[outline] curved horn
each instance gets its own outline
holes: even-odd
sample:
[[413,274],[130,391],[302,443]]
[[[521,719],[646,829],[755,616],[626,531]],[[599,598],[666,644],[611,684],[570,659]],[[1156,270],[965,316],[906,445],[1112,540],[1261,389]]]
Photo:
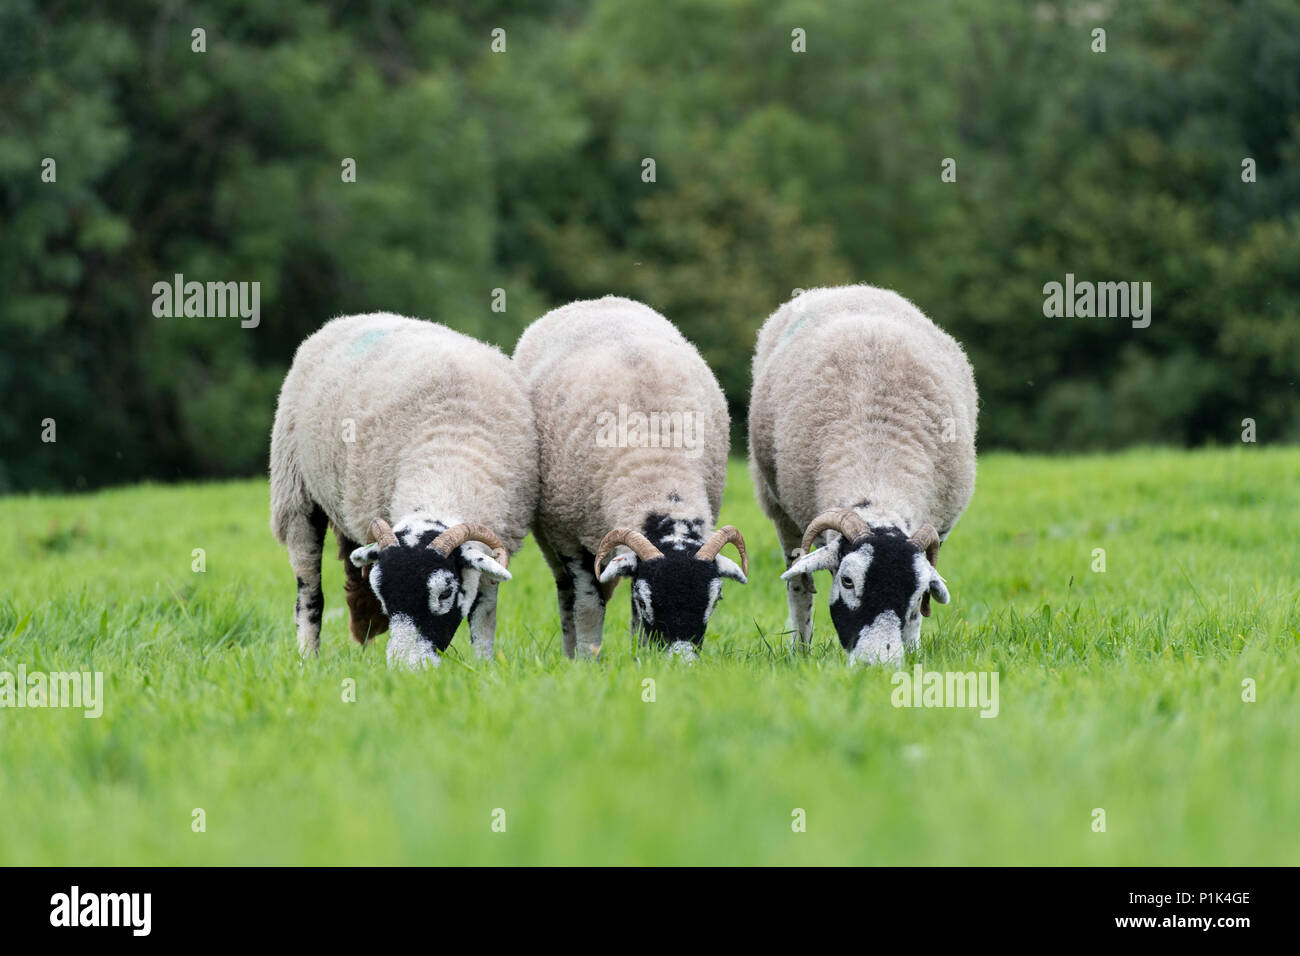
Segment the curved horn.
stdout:
[[599,578],[605,561],[616,546],[623,545],[629,547],[641,561],[663,557],[662,552],[641,533],[632,529],[624,528],[615,528],[604,535],[598,546],[594,564],[595,577]]
[[379,518],[375,518],[370,522],[367,532],[367,543],[378,543],[382,549],[397,544],[398,540],[391,527],[387,522]]
[[833,509],[816,516],[805,530],[801,546],[805,553],[809,551],[817,535],[828,530],[837,531],[850,542],[870,532],[869,525],[855,512],[848,509]]
[[456,549],[468,541],[479,541],[492,549],[494,559],[503,567],[508,567],[509,556],[506,547],[499,537],[486,525],[471,522],[459,524],[447,529],[437,536],[428,546],[446,558]]
[[748,575],[746,547],[743,537],[735,526],[727,525],[714,531],[697,552],[696,557],[702,560],[714,560],[722,548],[728,543],[734,543],[740,556],[742,573]]
[[936,565],[937,554],[941,543],[939,536],[935,528],[927,521],[909,538],[912,543],[925,553],[927,559],[932,566]]

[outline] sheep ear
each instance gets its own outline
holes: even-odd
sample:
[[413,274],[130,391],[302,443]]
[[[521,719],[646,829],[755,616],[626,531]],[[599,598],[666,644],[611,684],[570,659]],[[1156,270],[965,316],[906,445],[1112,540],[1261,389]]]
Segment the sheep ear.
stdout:
[[599,577],[600,582],[607,584],[622,576],[632,576],[635,572],[638,562],[636,554],[629,549],[618,554],[608,562]]
[[723,555],[718,555],[715,560],[719,573],[722,577],[737,581],[742,584],[747,584],[747,577],[741,568],[731,559]]
[[946,584],[932,564],[929,568],[929,582],[926,589],[922,594],[920,609],[922,616],[929,617],[931,613],[931,596],[939,603],[944,604],[949,603],[950,597]]
[[937,571],[931,568],[931,576],[926,597],[933,597],[939,604],[948,604],[950,600],[950,595],[944,580]]
[[376,562],[381,546],[379,543],[373,543],[353,550],[350,555],[350,560],[353,565],[358,568],[362,568]]
[[494,559],[476,547],[466,545],[459,549],[460,556],[466,565],[497,581],[506,581],[512,578],[511,573]]
[[834,571],[839,564],[838,549],[832,545],[828,545],[810,553],[796,560],[785,573],[781,574],[782,579],[788,581],[796,576],[810,574],[816,571],[825,570]]

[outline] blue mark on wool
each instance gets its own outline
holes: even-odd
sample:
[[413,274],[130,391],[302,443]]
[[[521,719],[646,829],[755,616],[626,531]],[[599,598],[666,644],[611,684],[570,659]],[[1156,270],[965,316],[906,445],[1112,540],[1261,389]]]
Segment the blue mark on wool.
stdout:
[[810,319],[821,318],[819,314],[805,314],[796,319],[787,326],[778,340],[773,350],[773,355],[777,352],[789,342],[802,327],[809,323]]
[[783,343],[794,335],[796,331],[800,329],[808,320],[809,316],[803,316],[790,324],[786,329],[780,338],[779,343]]
[[358,337],[352,344],[349,354],[355,355],[364,353],[371,348],[379,341],[386,337],[390,334],[390,330],[370,330]]

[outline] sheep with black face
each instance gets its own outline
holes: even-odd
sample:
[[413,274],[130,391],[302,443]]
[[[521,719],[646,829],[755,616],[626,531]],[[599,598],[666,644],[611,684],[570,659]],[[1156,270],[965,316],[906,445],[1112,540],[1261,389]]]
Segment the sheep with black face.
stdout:
[[[724,577],[744,583],[747,579],[747,559],[743,538],[735,527],[728,525],[716,530],[706,541],[680,531],[656,537],[670,550],[663,551],[645,534],[629,528],[614,528],[602,538],[593,563],[593,573],[604,585],[615,584],[620,576],[631,577],[632,625],[634,632],[671,648],[689,659],[696,657],[696,649],[702,644],[707,625],[719,601]],[[718,551],[729,542],[735,545],[741,559],[740,567]],[[645,523],[651,529],[672,520],[653,514]],[[617,556],[605,563],[615,548],[623,548]]]
[[271,504],[273,533],[288,549],[298,588],[295,616],[300,654],[318,651],[322,606],[320,563],[327,524],[333,527],[347,574],[345,586],[353,638],[362,644],[389,629],[389,665],[436,666],[462,620],[468,619],[472,645],[482,658],[493,654],[498,582],[509,580],[508,559],[521,545],[537,499],[537,439],[530,405],[509,359],[497,349],[435,323],[382,313],[334,319],[303,342],[282,387],[271,442]]
[[[368,532],[369,544],[353,550],[347,558],[355,568],[362,569],[391,632],[388,648],[389,663],[437,666],[462,620],[471,616],[471,639],[480,657],[491,657],[494,636],[486,621],[475,623],[471,612],[486,590],[511,577],[508,568],[509,555],[500,539],[484,524],[463,523],[447,528],[443,522],[418,519],[399,522],[397,532],[382,519],[374,519]],[[492,549],[489,555],[482,545]]]
[[760,504],[775,524],[787,564],[787,594],[794,640],[806,644],[812,639],[813,573],[830,571],[830,616],[850,662],[900,663],[905,650],[919,646],[921,618],[929,615],[931,601],[948,604],[949,590],[936,565],[939,550],[974,492],[977,400],[973,372],[960,346],[908,301],[894,293],[864,285],[806,291],[777,310],[760,330],[754,361],[750,416],[750,466]]
[[[534,322],[520,339],[513,359],[525,381],[539,428],[541,495],[532,531],[556,579],[564,650],[567,656],[595,656],[601,649],[605,606],[622,576],[631,579],[632,629],[639,637],[694,659],[720,597],[724,579],[746,582],[747,564],[743,538],[735,527],[713,528],[723,492],[729,437],[729,416],[721,388],[699,353],[668,320],[640,302],[609,296],[556,309]],[[736,546],[740,565],[719,552],[727,543]],[[634,420],[634,428],[614,431],[615,421]]]

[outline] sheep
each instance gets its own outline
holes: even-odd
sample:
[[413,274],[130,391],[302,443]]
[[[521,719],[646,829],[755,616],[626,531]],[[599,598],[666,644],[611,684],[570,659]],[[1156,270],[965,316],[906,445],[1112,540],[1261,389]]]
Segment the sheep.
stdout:
[[[763,325],[756,344],[749,423],[751,473],[760,505],[776,527],[788,568],[784,573],[794,643],[807,647],[812,635],[813,571],[832,571],[829,612],[850,662],[900,663],[904,650],[919,647],[921,617],[930,615],[930,600],[948,604],[950,591],[935,567],[938,551],[974,494],[977,397],[972,369],[960,345],[907,300],[892,291],[857,285],[806,291],[776,310]],[[818,537],[826,546],[809,553]]]
[[468,617],[472,646],[481,658],[493,656],[498,584],[511,578],[507,561],[520,547],[538,499],[537,440],[530,405],[509,359],[499,350],[439,324],[385,313],[340,317],[328,322],[300,345],[280,392],[271,439],[271,526],[276,539],[286,546],[298,584],[294,615],[300,655],[318,653],[322,600],[320,565],[326,525],[332,525],[344,564],[351,636],[361,644],[392,627],[386,655],[390,666],[436,667],[463,618]]
[[[725,579],[746,583],[748,566],[744,539],[735,527],[712,528],[722,499],[729,442],[729,416],[723,393],[705,361],[672,323],[644,304],[620,297],[608,296],[558,307],[537,320],[522,335],[513,356],[532,402],[539,432],[541,493],[533,533],[556,580],[564,654],[597,657],[601,648],[605,607],[621,577],[630,577],[633,639],[661,646],[694,661]],[[736,546],[741,565],[718,552],[728,542]]]

